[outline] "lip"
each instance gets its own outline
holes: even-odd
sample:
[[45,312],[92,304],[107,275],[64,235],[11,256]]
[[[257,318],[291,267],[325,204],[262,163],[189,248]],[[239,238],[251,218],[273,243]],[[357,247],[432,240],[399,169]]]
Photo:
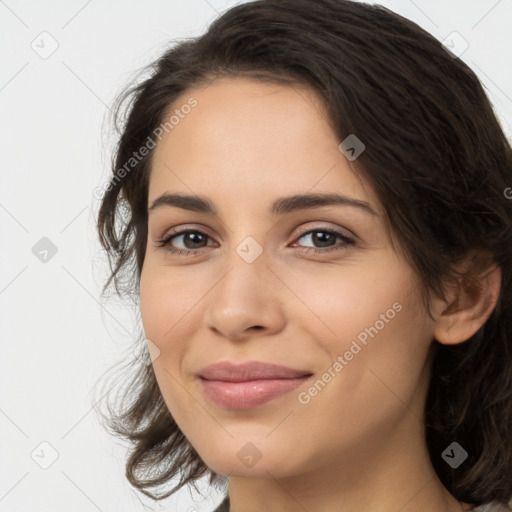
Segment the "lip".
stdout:
[[314,375],[308,370],[300,370],[269,363],[257,362],[234,363],[230,362],[220,362],[208,366],[198,373],[203,391],[208,398],[217,405],[229,409],[250,409],[266,403],[292,391]]

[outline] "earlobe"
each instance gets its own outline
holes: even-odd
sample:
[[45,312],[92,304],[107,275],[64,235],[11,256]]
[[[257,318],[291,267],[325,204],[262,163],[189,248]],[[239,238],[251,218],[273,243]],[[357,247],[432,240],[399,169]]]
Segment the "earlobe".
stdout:
[[461,343],[467,340],[477,332],[485,323],[494,309],[498,300],[501,286],[501,268],[494,264],[472,280],[462,278],[448,305],[438,317],[434,328],[434,337],[438,342],[448,345]]

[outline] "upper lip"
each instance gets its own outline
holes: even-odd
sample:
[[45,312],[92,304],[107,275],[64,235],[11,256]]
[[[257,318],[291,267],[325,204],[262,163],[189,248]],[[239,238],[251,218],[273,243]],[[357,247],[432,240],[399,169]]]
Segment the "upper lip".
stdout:
[[274,364],[261,362],[253,362],[235,363],[227,362],[218,362],[210,365],[202,369],[198,374],[199,377],[208,380],[216,380],[230,382],[241,382],[255,380],[284,379],[291,379],[313,375],[310,371],[296,369]]

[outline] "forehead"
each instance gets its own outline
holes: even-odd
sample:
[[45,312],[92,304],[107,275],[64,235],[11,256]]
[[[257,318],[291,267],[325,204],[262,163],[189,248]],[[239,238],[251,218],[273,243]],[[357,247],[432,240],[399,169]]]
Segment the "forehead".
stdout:
[[[173,125],[157,144],[153,155],[149,195],[149,199],[168,190],[220,197],[227,193],[262,198],[295,193],[336,191],[378,204],[368,185],[338,148],[340,142],[329,123],[323,101],[313,90],[301,85],[270,84],[244,78],[221,78],[202,89],[191,89],[182,94],[173,104],[166,115],[175,114]],[[192,101],[196,104],[193,108],[181,108]]]

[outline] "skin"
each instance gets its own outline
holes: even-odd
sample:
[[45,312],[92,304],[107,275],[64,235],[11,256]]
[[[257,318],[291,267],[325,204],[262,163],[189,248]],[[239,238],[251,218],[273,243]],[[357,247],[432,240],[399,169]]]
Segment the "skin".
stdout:
[[[392,512],[426,511],[457,512],[462,508],[437,479],[424,441],[423,410],[428,387],[434,337],[441,343],[462,343],[484,323],[494,307],[499,290],[500,269],[490,269],[480,290],[452,289],[446,302],[433,300],[433,319],[428,317],[420,295],[420,280],[413,270],[391,246],[381,203],[365,180],[338,149],[340,142],[330,127],[321,100],[307,87],[266,84],[244,78],[221,78],[204,89],[187,91],[172,107],[173,111],[193,96],[199,104],[160,140],[155,150],[150,179],[148,205],[165,192],[206,196],[216,207],[217,215],[164,205],[149,213],[147,246],[140,284],[140,303],[145,335],[160,351],[153,364],[160,389],[173,418],[206,464],[216,472],[228,476],[231,511]],[[307,404],[299,403],[298,394],[309,389],[312,382],[254,409],[229,411],[210,402],[203,393],[196,372],[213,362],[258,360],[311,371],[316,382],[347,351],[360,332],[371,326],[397,302],[402,308]],[[311,192],[341,193],[369,204],[377,214],[347,205],[320,206],[280,215],[269,214],[269,206],[278,197]],[[207,235],[197,242],[178,235],[167,246],[195,251],[193,255],[172,254],[158,243],[166,234],[184,229],[199,230]],[[336,237],[322,246],[306,231],[331,228],[355,240],[351,245]],[[264,251],[250,264],[235,249],[250,235]],[[243,464],[236,453],[250,441],[262,456],[251,468]],[[307,249],[336,246],[341,249],[321,254]]]

